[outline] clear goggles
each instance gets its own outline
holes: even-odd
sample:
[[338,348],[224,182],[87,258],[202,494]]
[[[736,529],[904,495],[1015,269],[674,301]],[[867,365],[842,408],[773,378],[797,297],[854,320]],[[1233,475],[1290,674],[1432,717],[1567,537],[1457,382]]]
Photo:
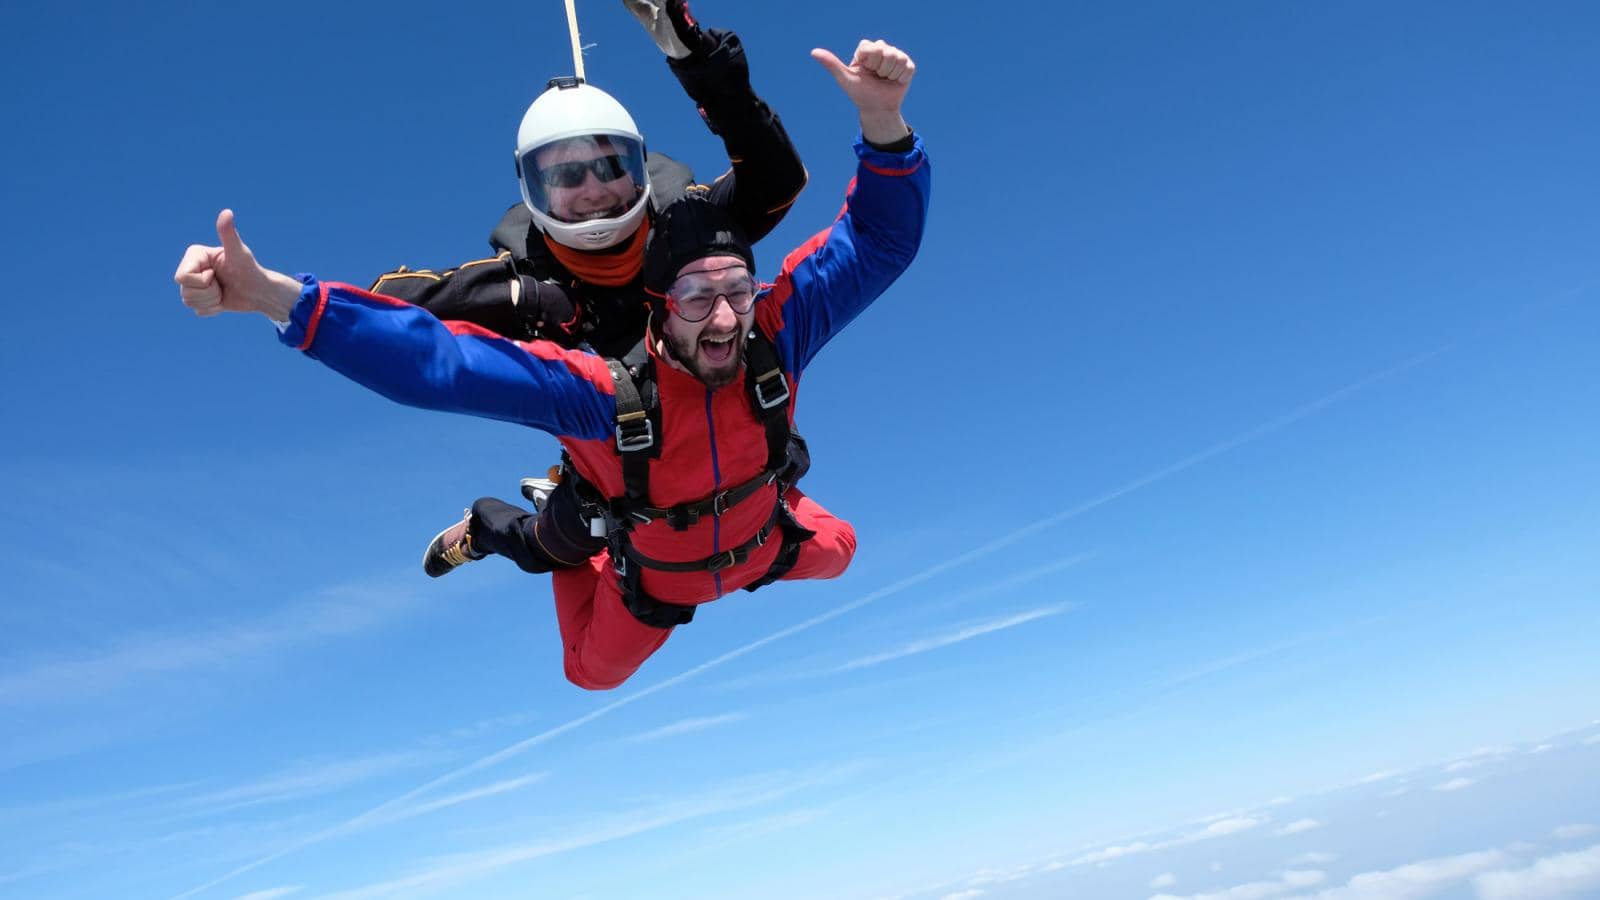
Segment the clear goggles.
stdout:
[[740,315],[751,312],[760,284],[744,265],[737,265],[706,271],[687,274],[675,280],[666,292],[668,310],[685,321],[692,323],[704,320],[712,313],[719,301],[726,300],[733,312]]

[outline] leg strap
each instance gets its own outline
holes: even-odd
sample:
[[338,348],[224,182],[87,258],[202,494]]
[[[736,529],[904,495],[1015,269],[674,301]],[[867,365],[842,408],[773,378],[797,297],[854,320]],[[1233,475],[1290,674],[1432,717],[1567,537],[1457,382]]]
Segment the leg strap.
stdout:
[[781,510],[779,521],[783,536],[783,543],[773,564],[762,577],[744,588],[747,591],[753,591],[779,580],[791,570],[797,562],[801,547],[804,542],[816,536],[816,532],[802,526],[794,516],[786,500],[779,499]]

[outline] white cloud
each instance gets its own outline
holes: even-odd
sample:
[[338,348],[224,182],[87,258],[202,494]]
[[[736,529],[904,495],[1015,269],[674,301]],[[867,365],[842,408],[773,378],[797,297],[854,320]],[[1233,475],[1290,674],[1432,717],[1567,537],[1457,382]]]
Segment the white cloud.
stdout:
[[945,605],[959,604],[976,598],[1007,593],[1044,577],[1055,574],[1094,558],[1094,553],[1082,553],[1067,557],[1002,578],[989,580],[975,587],[952,596]]
[[1600,734],[1595,734],[1587,737],[1582,740],[1582,744],[1589,745],[1600,744]]
[[1319,851],[1311,851],[1292,858],[1285,863],[1289,866],[1300,866],[1325,865],[1335,861],[1339,858],[1337,854]]
[[[1263,900],[1267,898],[1278,897],[1290,891],[1315,886],[1325,880],[1325,874],[1319,871],[1300,870],[1283,872],[1278,880],[1248,882],[1220,890],[1181,896],[1162,894],[1154,896],[1149,900]],[[1221,865],[1213,862],[1213,871],[1220,870]]]
[[1476,783],[1475,779],[1464,777],[1460,777],[1434,786],[1433,790],[1441,792],[1452,792],[1461,790],[1471,786]]
[[290,800],[330,793],[358,783],[393,774],[435,761],[433,754],[410,752],[398,752],[361,758],[300,766],[263,779],[186,798],[177,804],[188,815],[207,815],[244,807]]
[[1152,879],[1149,885],[1152,889],[1161,889],[1173,886],[1177,883],[1177,878],[1173,873],[1167,872],[1159,875]]
[[32,668],[0,676],[0,704],[50,702],[85,696],[102,696],[124,688],[139,677],[204,669],[222,669],[311,641],[354,633],[384,624],[422,605],[415,591],[397,589],[385,579],[383,585],[347,585],[326,589],[317,600],[290,607],[261,619],[219,626],[208,631],[171,635],[148,635],[125,640],[94,655],[39,664]]
[[1265,823],[1268,819],[1245,816],[1236,816],[1211,822],[1200,832],[1193,834],[1182,840],[1187,841],[1200,840],[1236,834],[1253,829]]
[[707,845],[721,845],[760,837],[793,828],[799,828],[826,817],[830,811],[824,808],[808,808],[785,812],[730,825],[707,829],[703,843]]
[[530,712],[517,712],[481,720],[452,729],[448,734],[432,736],[424,739],[425,742],[461,741],[475,739],[497,732],[524,726],[538,720],[539,714]]
[[235,900],[276,900],[300,892],[304,887],[296,885],[275,888],[254,892],[240,896]]
[[992,884],[1012,882],[1024,879],[1035,873],[1037,867],[1033,864],[1026,864],[1007,869],[985,869],[981,870],[969,880],[969,884],[974,885]]
[[1474,881],[1480,900],[1537,900],[1593,896],[1592,890],[1600,887],[1600,844],[1585,850],[1543,858],[1526,868],[1491,872],[1479,875]]
[[1488,747],[1475,750],[1447,764],[1445,768],[1446,772],[1456,772],[1478,767],[1504,758],[1513,752],[1509,749],[1498,747]]
[[1326,874],[1319,870],[1289,870],[1282,873],[1282,879],[1285,884],[1296,889],[1311,887],[1321,883],[1326,880]]
[[[428,890],[441,891],[529,861],[591,847],[704,818],[773,802],[832,781],[836,773],[830,771],[812,775],[791,772],[774,774],[764,778],[741,779],[718,788],[702,791],[680,801],[626,811],[576,827],[566,824],[551,835],[548,839],[471,851],[438,859],[403,876],[328,895],[326,900],[365,900]],[[456,896],[471,895],[468,891],[446,892]]]
[[521,789],[548,777],[548,773],[538,773],[499,782],[484,787],[462,792],[412,806],[399,807],[372,820],[369,824],[386,824],[412,818],[439,810]]
[[985,892],[980,889],[968,889],[943,895],[939,900],[974,900],[974,898],[981,897]]
[[[1199,830],[1184,834],[1169,840],[1152,843],[1140,841],[1125,845],[1110,846],[1081,856],[1071,861],[1071,866],[1102,863],[1122,857],[1180,846],[1237,834],[1254,829],[1271,820],[1266,817],[1229,814],[1224,817],[1214,819]],[[1209,869],[1214,873],[1221,872],[1225,866],[1219,861],[1212,861]]]
[[1303,818],[1284,825],[1275,832],[1277,835],[1284,836],[1302,833],[1321,827],[1321,823],[1317,820],[1312,818]]
[[1559,839],[1568,840],[1584,838],[1600,833],[1600,826],[1586,823],[1579,823],[1560,826],[1553,830],[1553,836]]
[[1386,770],[1373,773],[1355,780],[1354,784],[1361,785],[1374,783],[1392,779],[1398,777],[1402,773]]
[[1508,858],[1501,851],[1482,851],[1454,856],[1429,859],[1387,870],[1362,873],[1354,876],[1344,885],[1324,890],[1312,896],[1317,900],[1418,900],[1433,896],[1455,883],[1487,870],[1503,865]]
[[1062,613],[1070,609],[1070,604],[1058,604],[964,627],[949,633],[912,642],[895,649],[850,661],[830,670],[839,673],[869,667],[890,661],[939,649],[984,635]]
[[1131,844],[1111,846],[1079,856],[1071,861],[1071,865],[1088,865],[1107,861],[1152,850],[1156,846],[1143,842],[1135,842]]
[[622,742],[631,743],[645,742],[684,735],[744,720],[746,716],[741,713],[730,713],[716,716],[689,718],[678,721],[659,728],[624,738]]

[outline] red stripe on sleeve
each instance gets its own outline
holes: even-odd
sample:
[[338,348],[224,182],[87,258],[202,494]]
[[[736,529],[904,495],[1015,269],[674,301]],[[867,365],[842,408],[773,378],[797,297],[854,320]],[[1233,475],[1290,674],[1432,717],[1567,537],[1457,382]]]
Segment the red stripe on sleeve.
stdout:
[[[406,306],[413,305],[405,301],[391,296],[374,293],[347,283],[337,282],[330,283],[346,292],[353,294],[363,299],[394,306]],[[324,292],[326,290],[329,283],[324,283]]]
[[[570,372],[594,385],[604,393],[614,394],[615,388],[609,368],[601,357],[581,351],[565,349],[550,341],[516,342],[494,331],[472,323],[458,320],[441,320],[441,324],[452,334],[510,341],[534,357],[544,360],[562,363]],[[395,297],[374,293],[349,284],[334,282],[337,287],[362,299],[391,306],[405,307],[414,305]],[[322,298],[314,315],[319,317],[326,302],[328,283],[322,283]],[[308,329],[308,336],[302,348],[309,345],[316,321],[315,317]]]
[[317,303],[310,316],[305,331],[305,335],[302,342],[297,349],[303,352],[307,350],[313,342],[318,325],[327,305],[328,297],[328,283],[319,281],[319,294]]
[[567,369],[580,378],[592,384],[604,394],[615,394],[615,388],[610,369],[602,357],[588,352],[566,349],[553,342],[552,341],[515,342],[532,356],[540,359],[561,362]]
[[878,167],[864,161],[860,165],[872,172],[883,176],[896,177],[907,176],[917,171],[921,166],[923,161],[919,159],[916,165],[905,169],[890,169]]

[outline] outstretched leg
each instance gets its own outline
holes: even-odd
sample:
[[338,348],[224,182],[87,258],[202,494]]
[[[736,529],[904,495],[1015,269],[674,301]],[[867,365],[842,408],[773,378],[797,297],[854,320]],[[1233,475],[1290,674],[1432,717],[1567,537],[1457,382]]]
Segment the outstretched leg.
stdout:
[[563,664],[566,677],[574,684],[589,690],[604,690],[619,686],[639,668],[645,660],[664,644],[673,630],[643,625],[629,612],[623,602],[608,554],[601,553],[577,567],[558,570],[552,577],[558,623],[563,647]]
[[815,536],[801,544],[795,565],[782,576],[782,580],[819,579],[836,578],[844,572],[853,558],[856,548],[856,535],[853,528],[847,521],[837,518],[797,488],[792,488],[786,496],[792,512],[800,525],[815,532]]
[[605,538],[592,536],[580,514],[575,490],[565,482],[552,493],[542,512],[536,514],[494,498],[481,498],[473,504],[463,525],[448,529],[435,539],[425,558],[425,567],[430,575],[442,574],[467,561],[493,553],[507,557],[525,571],[537,574],[580,565],[606,546]]

